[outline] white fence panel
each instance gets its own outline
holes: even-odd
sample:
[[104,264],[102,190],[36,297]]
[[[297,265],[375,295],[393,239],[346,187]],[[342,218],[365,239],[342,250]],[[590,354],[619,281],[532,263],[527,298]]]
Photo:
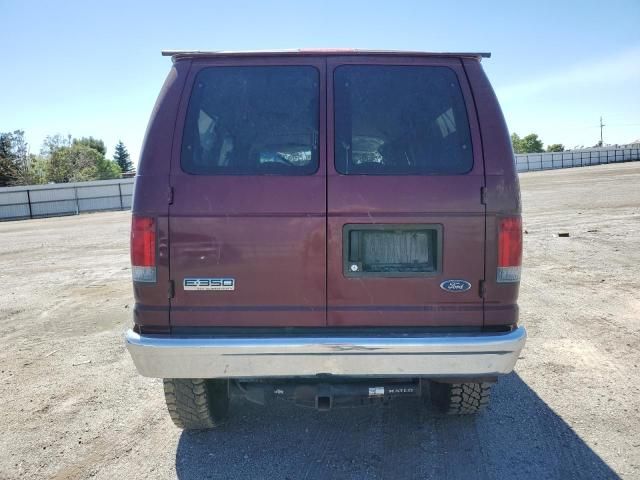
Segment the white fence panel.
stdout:
[[577,167],[613,163],[627,161],[635,161],[640,160],[640,148],[603,148],[598,149],[564,152],[552,152],[528,154],[516,154],[515,159],[517,172],[522,172],[552,169]]
[[120,180],[112,180],[85,182],[0,188],[0,220],[7,220],[77,214],[83,212],[106,210],[131,209],[134,179],[122,179]]
[[[126,179],[60,184],[40,185],[0,188],[0,220],[6,220],[77,214],[83,212],[106,210],[131,209],[134,179]],[[577,167],[610,163],[640,160],[640,148],[604,148],[578,151],[515,155],[516,171],[521,172]]]
[[7,218],[23,218],[29,216],[28,199],[28,191],[17,191],[15,192],[6,192],[4,195],[0,196],[0,219]]

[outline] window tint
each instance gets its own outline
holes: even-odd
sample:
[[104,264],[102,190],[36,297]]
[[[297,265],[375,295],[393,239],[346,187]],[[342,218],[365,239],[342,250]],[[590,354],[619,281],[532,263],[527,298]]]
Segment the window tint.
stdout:
[[337,171],[343,174],[396,175],[462,174],[471,170],[473,163],[469,126],[464,101],[456,75],[451,69],[443,67],[385,66],[358,66],[339,66],[334,73],[335,121],[335,163]]
[[286,175],[304,175],[314,173],[318,167],[318,140],[319,74],[315,68],[302,66],[279,66],[275,67],[219,67],[207,68],[198,73],[189,103],[182,146],[181,163],[184,170],[193,174]]

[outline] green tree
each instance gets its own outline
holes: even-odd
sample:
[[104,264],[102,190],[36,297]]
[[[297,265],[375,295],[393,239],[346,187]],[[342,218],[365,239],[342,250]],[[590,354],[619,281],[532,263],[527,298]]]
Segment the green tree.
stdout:
[[17,169],[15,163],[11,159],[6,157],[0,156],[0,187],[9,186],[15,184],[18,174]]
[[94,179],[101,180],[119,178],[121,178],[122,171],[118,164],[114,162],[103,157],[96,162],[95,176]]
[[79,139],[73,139],[72,145],[81,145],[89,147],[94,149],[100,153],[104,156],[106,155],[106,148],[104,142],[100,139],[95,138],[91,136],[87,137],[83,137]]
[[79,144],[75,144],[71,146],[61,147],[54,151],[46,166],[46,176],[48,181],[59,183],[78,181],[85,181],[99,179],[119,178],[121,174],[119,167],[115,163],[105,159],[103,155],[93,148]]
[[122,141],[119,141],[115,147],[115,152],[113,158],[120,168],[122,172],[129,172],[133,170],[133,165],[130,159],[130,156],[125,146]]
[[552,144],[547,146],[547,152],[564,152],[565,150],[565,148],[563,144]]
[[522,138],[521,142],[521,146],[524,153],[539,153],[544,151],[543,142],[539,138],[537,134],[532,133]]
[[48,160],[41,156],[37,156],[33,154],[30,154],[27,168],[21,173],[20,180],[20,185],[30,185],[47,183],[47,170]]
[[512,146],[514,153],[518,154],[523,153],[521,144],[522,140],[517,133],[515,133],[515,132],[511,134],[511,140]]
[[22,175],[28,167],[28,145],[24,136],[24,131],[18,130],[14,130],[16,131],[0,133],[0,186],[12,185],[21,183],[20,179]]
[[28,143],[27,143],[24,135],[24,131],[20,130],[15,130],[12,134],[12,146],[16,161],[19,167],[19,168],[23,169],[27,167],[29,154],[28,151]]
[[544,151],[543,142],[539,138],[537,134],[532,133],[521,138],[515,133],[511,134],[511,139],[514,152],[519,154],[526,153],[539,153]]
[[41,149],[40,154],[46,157],[51,157],[55,151],[61,148],[71,146],[71,135],[67,135],[67,138],[59,134],[56,134],[52,136],[47,136],[43,142]]
[[12,184],[16,177],[16,167],[14,155],[12,147],[12,140],[11,133],[0,133],[0,186],[6,186]]

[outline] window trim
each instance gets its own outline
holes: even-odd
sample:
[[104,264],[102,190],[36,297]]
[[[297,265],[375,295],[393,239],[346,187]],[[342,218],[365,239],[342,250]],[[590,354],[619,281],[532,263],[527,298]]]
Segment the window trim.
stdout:
[[[181,95],[185,102],[184,113],[180,127],[180,140],[177,146],[178,164],[182,173],[192,176],[203,177],[285,177],[302,178],[317,175],[322,163],[321,153],[322,103],[326,98],[322,90],[323,83],[321,69],[315,64],[298,63],[294,64],[285,63],[281,64],[261,63],[250,64],[244,63],[236,64],[205,65],[193,72],[190,82],[188,95]],[[300,68],[305,69],[309,68],[314,70],[318,84],[317,91],[316,133],[318,140],[316,163],[313,171],[298,174],[284,173],[269,173],[211,172],[210,173],[189,171],[183,163],[183,146],[187,136],[187,126],[189,122],[189,110],[198,80],[199,75],[208,70],[215,69],[236,69],[238,68],[273,68],[277,69],[284,68]]]
[[[468,101],[470,101],[465,94],[464,88],[459,75],[454,68],[446,64],[400,63],[388,63],[368,62],[364,63],[356,62],[342,62],[332,65],[328,65],[328,74],[331,83],[326,86],[332,90],[332,105],[328,106],[332,114],[328,121],[332,121],[332,138],[328,139],[333,141],[333,169],[338,176],[350,177],[356,176],[361,177],[425,177],[462,176],[472,174],[476,166],[476,162],[473,138],[474,133],[472,121],[472,113],[469,109]],[[456,78],[458,89],[463,105],[469,133],[470,155],[471,161],[469,167],[466,171],[457,173],[446,172],[440,173],[412,173],[414,172],[389,174],[381,173],[345,173],[339,169],[336,159],[337,144],[336,113],[336,72],[342,67],[396,67],[419,68],[437,68],[450,70]]]

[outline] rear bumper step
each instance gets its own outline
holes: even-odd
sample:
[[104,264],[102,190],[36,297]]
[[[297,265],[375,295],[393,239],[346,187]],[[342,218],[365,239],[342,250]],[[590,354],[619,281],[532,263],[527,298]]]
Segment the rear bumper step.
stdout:
[[362,405],[369,403],[387,402],[398,397],[422,397],[424,380],[420,379],[409,379],[404,381],[396,379],[359,379],[349,382],[342,381],[334,376],[329,382],[324,379],[301,379],[273,381],[251,381],[245,382],[238,380],[230,382],[229,389],[230,396],[243,398],[254,403],[263,405],[276,399],[290,401],[300,406],[314,408],[320,410],[328,410],[335,407],[346,407]]
[[143,376],[161,378],[232,378],[303,377],[323,375],[335,375],[365,377],[469,377],[492,376],[511,372],[526,341],[526,330],[521,327],[509,332],[446,334],[394,337],[301,337],[233,338],[157,335],[141,335],[131,330],[126,333],[126,344],[138,371]]

